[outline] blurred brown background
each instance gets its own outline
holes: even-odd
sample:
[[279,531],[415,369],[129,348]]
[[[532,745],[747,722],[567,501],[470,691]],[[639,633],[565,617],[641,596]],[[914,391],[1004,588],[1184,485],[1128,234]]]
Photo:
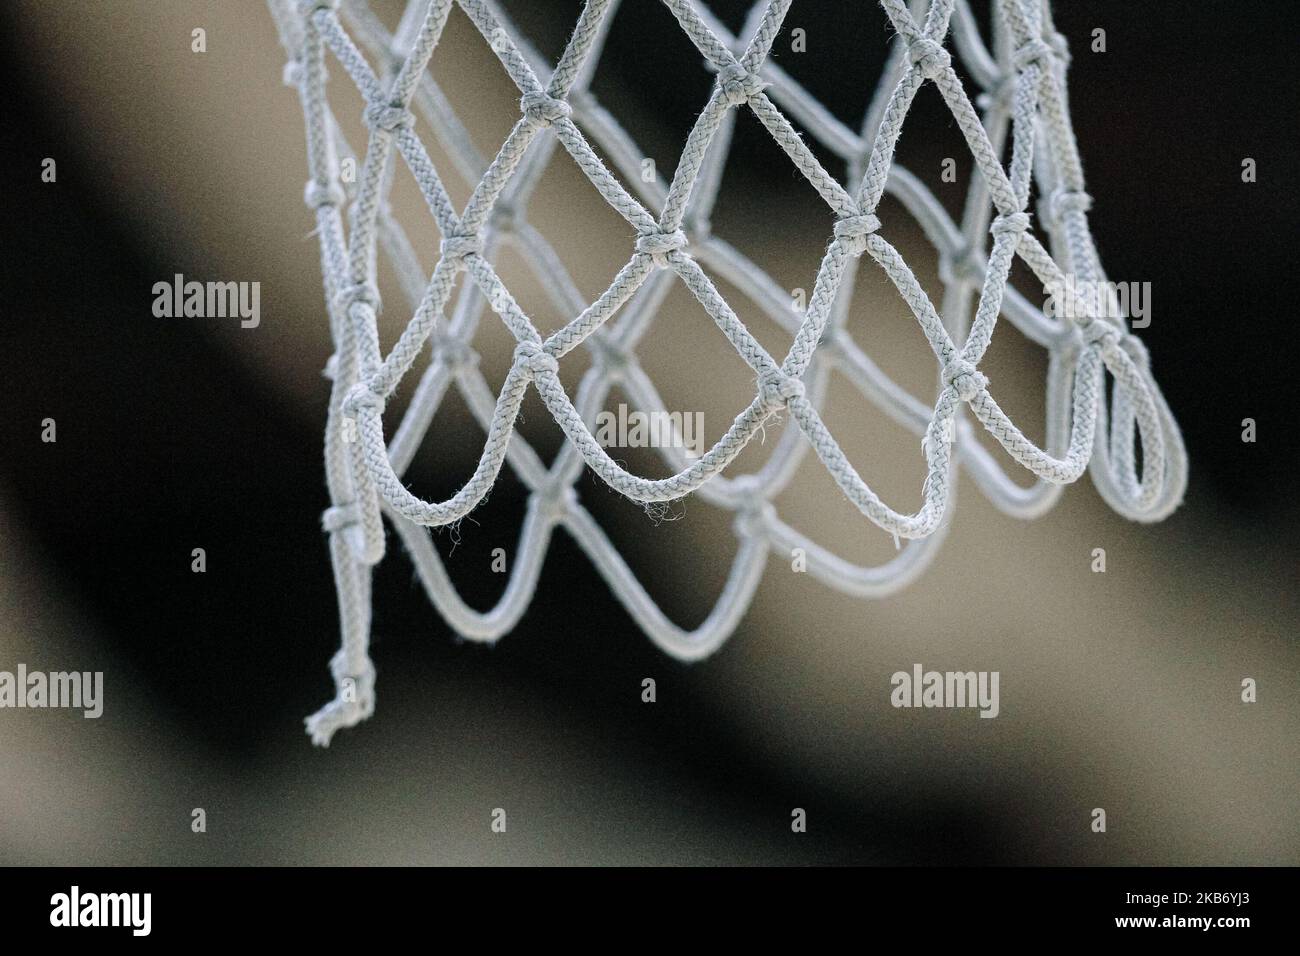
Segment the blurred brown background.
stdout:
[[[3,130],[4,454],[0,491],[0,668],[104,670],[106,715],[94,722],[69,712],[0,711],[0,863],[1299,863],[1293,354],[1296,345],[1282,257],[1295,234],[1295,76],[1241,15],[1198,4],[1173,24],[1120,3],[1073,5],[1057,21],[1072,42],[1071,101],[1094,196],[1094,226],[1111,278],[1153,282],[1153,324],[1142,336],[1188,440],[1193,470],[1187,505],[1166,524],[1139,528],[1111,514],[1085,479],[1044,519],[1028,524],[998,514],[964,478],[948,542],[920,583],[885,601],[853,601],[773,560],[755,604],[732,640],[710,661],[686,667],[654,651],[564,534],[557,535],[531,612],[494,650],[460,644],[427,603],[394,541],[376,579],[377,715],[318,752],[299,723],[330,694],[326,662],[338,639],[328,559],[318,523],[325,501],[319,447],[327,390],[319,371],[330,351],[311,219],[301,202],[305,165],[300,104],[279,79],[284,56],[261,2],[17,2],[0,13],[8,113]],[[667,173],[712,79],[667,12],[651,0],[625,0],[594,89]],[[713,226],[789,288],[809,287],[831,226],[830,214],[752,119],[741,122]],[[724,579],[733,544],[729,516],[691,500],[658,525],[588,475],[578,489],[676,620],[699,622]],[[710,442],[747,400],[753,376],[681,289],[641,352],[669,407],[702,410]],[[796,3],[785,25],[808,30],[809,53],[776,57],[848,123],[860,121],[886,49],[885,16],[871,5]],[[633,236],[563,157],[549,169],[529,213],[593,298],[630,254]],[[459,10],[434,58],[433,73],[489,154],[516,117],[518,95]],[[918,443],[840,382],[826,418],[859,469],[888,502],[914,502],[923,475]],[[933,389],[934,363],[912,318],[879,274],[861,280],[851,330],[880,364],[918,396]],[[883,561],[894,545],[839,497],[825,472],[809,463],[780,503],[784,518],[849,559]],[[487,572],[493,547],[512,549],[524,494],[509,477],[453,542],[437,536],[452,576],[478,608],[490,605],[504,582]],[[1001,715],[891,709],[888,676],[917,662],[934,669],[1001,671]],[[261,282],[262,325],[152,317],[152,284],[174,274]],[[951,118],[927,89],[904,134],[899,157],[957,211],[970,168]],[[1041,436],[1044,355],[1003,322],[984,366],[1010,415]],[[443,497],[468,475],[482,441],[455,403],[439,416],[410,482],[423,497]],[[552,58],[578,13],[575,2],[503,4]],[[929,290],[938,290],[933,253],[891,200],[889,229]],[[501,273],[543,330],[562,323],[517,261]],[[409,182],[395,192],[403,220],[431,254],[437,236]],[[479,341],[489,382],[499,383],[510,358],[505,333],[487,321]],[[533,396],[522,432],[549,456],[560,436]],[[343,120],[358,129],[359,99],[336,68],[330,93]],[[728,298],[771,350],[783,340],[745,301]],[[952,154],[964,172],[957,185],[939,183],[939,159]],[[809,833],[790,833],[790,808],[808,809]],[[1240,183],[1242,157],[1258,159],[1259,183]],[[1242,678],[1258,680],[1259,703],[1239,703]],[[658,704],[640,703],[641,678],[658,680]],[[1091,808],[1107,808],[1108,833],[1089,832]],[[1087,52],[1094,26],[1108,30],[1108,52]],[[508,834],[489,832],[492,808],[508,810]],[[746,4],[711,4],[735,28]],[[208,573],[190,573],[191,548],[207,549]],[[563,623],[578,603],[595,623],[579,629]],[[381,325],[389,345],[404,317],[395,307]],[[58,183],[40,183],[42,158],[58,160]],[[191,808],[207,810],[208,833],[190,833]],[[1259,442],[1240,442],[1242,418],[1259,421]],[[44,417],[58,421],[58,444],[39,442]],[[1095,547],[1107,549],[1107,574],[1089,571]],[[207,30],[207,53],[189,51],[193,28]],[[671,81],[645,83],[648,68],[668,64]],[[470,186],[447,176],[458,203]],[[375,4],[391,25],[397,5]]]

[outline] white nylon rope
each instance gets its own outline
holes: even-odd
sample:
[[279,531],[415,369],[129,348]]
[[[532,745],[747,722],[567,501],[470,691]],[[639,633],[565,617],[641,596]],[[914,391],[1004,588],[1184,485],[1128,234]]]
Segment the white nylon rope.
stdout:
[[[560,61],[551,70],[490,0],[412,0],[393,34],[358,0],[269,0],[305,114],[309,178],[304,199],[316,217],[334,351],[325,455],[331,506],[324,515],[338,592],[342,642],[331,664],[337,697],[306,722],[318,745],[373,712],[375,672],[369,657],[370,568],[384,557],[384,513],[400,535],[435,606],[454,629],[471,640],[492,641],[513,628],[531,600],[552,532],[560,526],[573,536],[631,615],[659,647],[680,660],[704,658],[728,638],[748,607],[771,550],[805,549],[810,573],[837,589],[861,596],[888,595],[923,571],[946,530],[958,463],[997,506],[1018,517],[1041,515],[1086,469],[1110,506],[1135,521],[1158,521],[1176,509],[1186,486],[1186,457],[1179,430],[1149,371],[1147,352],[1120,322],[1101,316],[1053,319],[1007,284],[1016,255],[1049,287],[1065,280],[1104,281],[1086,218],[1090,204],[1065,101],[1066,45],[1041,0],[996,0],[997,54],[987,47],[964,0],[880,0],[898,37],[860,132],[841,123],[768,58],[791,0],[758,1],[740,35],[733,35],[696,0],[661,0],[718,76],[669,181],[641,182],[642,150],[587,89],[618,0],[587,0]],[[616,384],[643,410],[664,407],[634,352],[675,279],[686,286],[755,374],[757,395],[715,445],[694,461],[673,447],[658,450],[675,473],[654,480],[627,472],[596,442],[592,423]],[[790,310],[786,291],[708,227],[737,109],[749,109],[828,205],[837,220],[802,317]],[[651,505],[694,493],[734,512],[738,547],[725,587],[704,623],[688,632],[667,619],[579,499],[575,487],[584,466],[629,499]],[[557,147],[569,154],[607,203],[637,231],[632,257],[596,301],[586,303],[548,242],[524,218],[531,191]],[[490,612],[473,611],[457,595],[425,529],[455,523],[483,501],[507,462],[532,493],[507,589]],[[850,463],[819,414],[832,368],[892,417],[921,436],[926,472],[919,509],[899,512],[881,500]],[[485,160],[426,69],[454,2],[470,17],[521,92],[520,117],[496,156]],[[937,360],[940,388],[931,406],[892,383],[844,329],[860,258],[877,264],[912,311]],[[810,448],[865,518],[908,545],[882,567],[857,567],[783,523],[772,504]],[[894,162],[894,150],[914,96],[925,82],[936,85],[979,169],[961,221],[955,224],[921,182]],[[1046,448],[1032,443],[1000,409],[979,366],[1001,315],[1049,351]],[[438,503],[411,495],[401,479],[443,398],[455,386],[487,436],[475,470],[457,493]],[[883,230],[877,211],[886,192],[900,200],[938,250],[945,298],[938,310]],[[364,96],[369,136],[354,185],[345,190],[337,176],[340,156],[353,156],[330,111],[325,88],[327,52],[339,63]],[[387,205],[397,157],[409,168],[442,235],[439,260],[429,277]],[[527,262],[570,322],[544,339],[495,272],[494,261],[507,244]],[[486,306],[501,319],[517,341],[513,363],[497,396],[479,371],[471,344]],[[391,262],[414,312],[392,351],[380,353],[375,265],[381,251]],[[534,388],[568,440],[550,470],[513,428],[527,389]],[[784,357],[769,355],[723,298],[704,267],[740,288],[793,338]],[[791,418],[769,460],[753,474],[729,477],[722,472],[777,413]],[[414,126],[418,114],[474,193],[457,211]],[[406,415],[388,443],[383,422],[384,405],[427,346],[432,354]],[[973,437],[963,406],[1037,482],[1018,485]],[[558,362],[582,344],[595,359],[572,399],[559,381]],[[823,168],[786,114],[849,167],[847,184]],[[978,113],[951,64],[947,36],[983,90]],[[1030,191],[1037,193],[1051,251],[1031,232]],[[998,159],[1010,134],[1009,168]],[[1107,409],[1105,375],[1115,388]]]

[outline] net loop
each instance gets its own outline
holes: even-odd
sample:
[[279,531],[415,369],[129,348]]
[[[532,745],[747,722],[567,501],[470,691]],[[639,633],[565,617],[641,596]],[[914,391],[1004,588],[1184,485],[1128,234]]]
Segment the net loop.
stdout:
[[[1017,255],[1044,284],[1105,281],[1085,214],[1090,206],[1066,96],[1067,47],[1044,0],[993,0],[989,41],[966,0],[881,0],[894,32],[894,52],[862,124],[841,122],[771,57],[792,0],[755,0],[744,31],[735,35],[699,0],[663,0],[716,77],[669,181],[646,175],[645,151],[591,91],[616,0],[586,0],[561,58],[552,64],[525,42],[494,0],[410,0],[395,32],[361,0],[268,0],[288,56],[285,78],[297,88],[306,124],[308,182],[303,192],[319,237],[333,348],[325,472],[332,507],[325,513],[340,613],[341,647],[331,664],[337,696],[307,722],[318,744],[373,710],[374,669],[369,663],[371,567],[384,557],[386,514],[439,612],[459,634],[491,641],[513,628],[533,598],[554,525],[571,535],[655,644],[678,659],[698,660],[725,642],[753,599],[767,554],[805,547],[812,576],[851,595],[884,596],[906,585],[926,567],[950,518],[958,468],[1002,511],[1025,519],[1043,514],[1087,470],[1106,503],[1127,518],[1150,523],[1173,513],[1186,487],[1187,461],[1179,429],[1151,374],[1146,349],[1107,308],[1059,321],[1008,280]],[[709,504],[733,510],[738,544],[726,584],[705,621],[692,632],[669,621],[573,489],[588,472],[630,500],[652,508],[700,490]],[[745,105],[836,217],[819,266],[794,293],[710,227],[734,141],[732,109]],[[685,441],[695,415],[668,412],[638,357],[679,280],[755,376],[754,394],[711,448]],[[547,235],[529,220],[530,201],[561,148],[603,200],[637,232],[606,291],[589,301]],[[505,466],[531,490],[529,512],[503,596],[490,612],[472,611],[452,586],[429,531],[461,520],[489,495]],[[822,416],[831,371],[921,439],[926,471],[915,510],[894,510],[860,476]],[[468,15],[517,88],[521,115],[495,156],[483,156],[429,67],[453,7]],[[909,547],[879,567],[859,566],[830,553],[783,522],[774,504],[808,453],[864,518]],[[913,395],[876,365],[848,322],[856,288],[871,283],[900,296],[938,362],[938,394]],[[959,221],[925,175],[902,167],[894,153],[916,95],[925,81],[934,82],[969,151],[973,174]],[[978,365],[1003,319],[1049,351],[1047,447],[1035,446],[998,406]],[[422,501],[402,479],[453,387],[486,433],[473,473],[444,501]],[[596,416],[615,383],[644,411],[667,417],[669,441],[655,445],[673,472],[662,479],[633,474],[608,452]],[[410,171],[443,239],[431,275],[389,202],[397,164]],[[506,246],[525,263],[564,315],[564,325],[545,339],[497,269]],[[880,210],[895,208],[916,222],[937,255],[942,298],[912,269],[913,247],[896,248],[881,235]],[[532,387],[568,442],[550,467],[515,428]],[[337,66],[366,102],[367,143],[350,145],[330,106],[325,79]],[[412,314],[387,356],[381,351],[376,280],[381,260],[396,278]],[[515,346],[512,364],[495,396],[472,345],[484,319],[503,323]],[[719,287],[722,281],[793,336],[783,356],[770,354]],[[770,460],[748,474],[733,464],[783,408],[790,411]],[[382,411],[428,345],[428,361],[402,420],[387,439]],[[581,344],[593,358],[570,399],[557,361]],[[979,426],[1035,481],[1020,484],[972,434]],[[340,159],[364,157],[361,173],[346,194],[337,181]],[[446,164],[468,189],[463,209],[442,179]],[[340,415],[361,418],[359,440],[340,440]],[[426,123],[433,150],[413,128],[416,114]],[[1046,233],[1031,230],[1031,199]],[[880,270],[858,268],[865,253]]]

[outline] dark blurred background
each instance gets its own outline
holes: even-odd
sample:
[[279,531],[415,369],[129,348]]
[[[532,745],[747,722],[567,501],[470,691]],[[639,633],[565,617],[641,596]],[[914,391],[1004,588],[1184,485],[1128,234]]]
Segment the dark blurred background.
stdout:
[[[1187,440],[1193,475],[1185,509],[1160,528],[1135,528],[1106,514],[1086,480],[1066,491],[1065,516],[1036,529],[997,515],[957,521],[943,557],[909,596],[859,604],[804,581],[794,626],[759,606],[716,659],[686,667],[655,651],[562,532],[554,538],[537,598],[518,628],[492,650],[460,643],[427,603],[395,538],[374,582],[378,713],[323,752],[312,750],[299,722],[332,692],[325,664],[336,645],[336,606],[319,513],[326,505],[320,451],[327,382],[313,377],[329,353],[310,218],[299,202],[305,172],[297,97],[280,83],[281,52],[261,3],[11,2],[0,8],[0,81],[8,93],[0,146],[4,380],[0,485],[4,590],[0,665],[106,670],[106,718],[0,712],[0,860],[11,862],[568,862],[1205,863],[1300,862],[1295,833],[1296,550],[1295,327],[1290,283],[1297,217],[1295,36],[1282,3],[1204,4],[1057,3],[1057,27],[1072,41],[1071,108],[1095,205],[1091,221],[1110,278],[1153,283],[1152,326],[1140,333]],[[650,153],[669,171],[712,78],[659,4],[625,0],[595,83],[597,96],[645,124]],[[810,52],[797,57],[778,39],[775,58],[846,123],[859,125],[887,52],[886,17],[873,5],[796,0],[785,25],[807,29]],[[602,495],[589,477],[581,484],[625,542],[664,536],[636,565],[677,618],[699,620],[727,563],[700,544],[699,507],[665,527]],[[887,674],[912,664],[1003,669],[1004,716],[994,722],[941,712],[920,729],[887,707]],[[800,209],[809,191],[755,122],[739,124],[716,230],[770,226],[765,209]],[[263,328],[152,317],[152,284],[173,275],[261,279]],[[509,480],[441,552],[467,601],[486,608],[503,586],[487,569],[491,548],[514,540],[524,494]],[[899,153],[956,213],[969,169],[951,118],[928,89],[911,116]],[[1039,686],[1031,709],[1013,675],[1022,653],[1075,689],[1092,661],[1125,673],[1142,657],[1150,710],[1121,688],[1093,708]],[[1111,596],[1080,576],[1044,593],[1032,576],[1110,539],[1075,540],[1077,525],[1103,528],[1137,556]],[[962,622],[975,656],[952,644],[952,624],[924,611],[985,574],[1003,582],[1002,608]],[[548,56],[558,52],[578,7],[570,2],[505,3]],[[470,448],[422,458],[414,475],[426,497],[463,481]],[[791,285],[809,284],[829,218],[796,227],[807,242]],[[887,631],[898,641],[863,664],[846,649]],[[964,178],[946,194],[936,174],[941,156],[957,155]],[[1234,690],[1244,675],[1261,679],[1261,704],[1243,711]],[[1106,805],[1116,822],[1103,841],[1086,831],[1090,808]],[[1063,621],[1097,643],[1069,647],[1049,635]],[[735,29],[749,4],[709,3]],[[486,829],[492,807],[510,811],[506,838]],[[208,808],[209,834],[190,834],[190,807]],[[790,834],[790,808],[809,809],[809,833]],[[208,29],[208,54],[188,52],[192,26]],[[657,679],[659,704],[640,703],[642,677]],[[1208,746],[1224,758],[1190,766],[1186,753]],[[190,573],[191,548],[206,548],[208,573]],[[57,158],[58,183],[40,181],[42,158]],[[43,418],[57,420],[57,445],[39,441]],[[1142,608],[1169,624],[1168,640],[1154,635]],[[1106,29],[1106,53],[1088,51],[1093,28]],[[961,505],[977,516],[977,492],[965,481]],[[1244,157],[1257,161],[1258,182],[1241,182]],[[1257,420],[1258,443],[1240,441],[1246,417]],[[458,13],[448,36],[473,39]],[[588,624],[561,627],[580,603]],[[914,328],[899,339],[924,352]]]

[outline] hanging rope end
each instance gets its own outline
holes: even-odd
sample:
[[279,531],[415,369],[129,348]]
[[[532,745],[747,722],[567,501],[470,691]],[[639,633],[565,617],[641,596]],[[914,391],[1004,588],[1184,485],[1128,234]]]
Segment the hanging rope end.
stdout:
[[336,696],[321,709],[304,720],[306,731],[316,746],[327,748],[336,731],[354,726],[372,715],[375,707],[375,669],[367,656],[360,668],[350,668],[344,651],[340,650],[332,659],[330,666],[335,678]]

